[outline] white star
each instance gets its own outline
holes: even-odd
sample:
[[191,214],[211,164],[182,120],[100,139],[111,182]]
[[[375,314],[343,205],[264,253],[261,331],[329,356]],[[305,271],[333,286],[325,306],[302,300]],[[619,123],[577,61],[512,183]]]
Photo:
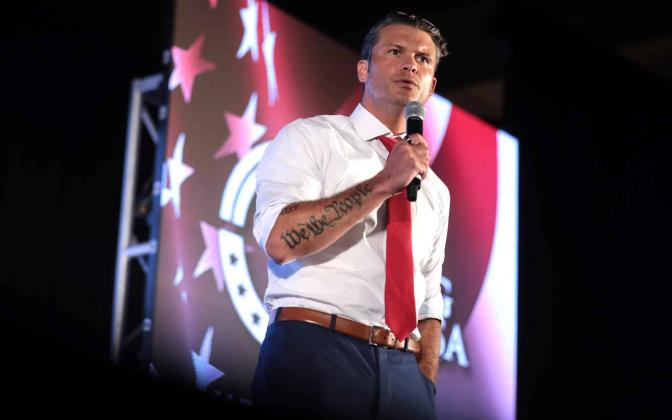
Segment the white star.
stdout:
[[192,351],[191,353],[196,379],[196,385],[198,390],[205,391],[208,385],[226,374],[210,364],[210,359],[214,327],[210,326],[207,331],[202,342],[199,353]]
[[183,266],[182,264],[178,264],[178,265],[174,279],[173,284],[176,287],[181,283],[184,277],[184,273]]
[[187,104],[191,101],[194,85],[197,76],[205,72],[212,70],[216,67],[215,64],[201,58],[201,53],[205,39],[205,34],[199,36],[193,44],[185,50],[175,46],[171,50],[171,52],[175,66],[169,80],[169,88],[171,91],[179,85],[181,88],[184,100]]
[[180,216],[180,192],[182,183],[190,176],[194,173],[194,169],[183,163],[183,155],[186,133],[180,133],[172,157],[167,159],[166,165],[170,184],[169,189],[163,188],[161,199],[162,207],[172,200],[175,214],[178,219]]
[[267,2],[262,2],[262,18],[264,34],[264,39],[262,45],[262,51],[266,68],[267,80],[268,96],[269,104],[272,105],[278,100],[278,88],[274,62],[274,50],[276,38],[276,33],[270,30],[270,21]]
[[217,237],[218,233],[216,228],[202,221],[200,223],[201,232],[205,244],[205,248],[198,262],[193,274],[193,278],[197,278],[212,268],[218,292],[222,292],[224,289],[224,281],[221,263],[219,259],[219,245]]
[[247,8],[240,9],[240,14],[244,27],[244,34],[235,58],[240,59],[250,50],[252,58],[256,63],[258,60],[257,23],[258,19],[258,6],[255,0],[248,0],[248,4]]
[[257,93],[253,91],[251,95],[247,106],[242,116],[227,112],[225,112],[225,118],[229,131],[229,136],[214,155],[215,160],[235,152],[237,155],[238,159],[242,159],[249,151],[252,145],[260,139],[267,130],[266,126],[255,122],[256,118],[258,99]]
[[198,354],[207,362],[209,363],[210,358],[211,354],[212,345],[212,341],[214,333],[214,327],[209,326],[204,337]]

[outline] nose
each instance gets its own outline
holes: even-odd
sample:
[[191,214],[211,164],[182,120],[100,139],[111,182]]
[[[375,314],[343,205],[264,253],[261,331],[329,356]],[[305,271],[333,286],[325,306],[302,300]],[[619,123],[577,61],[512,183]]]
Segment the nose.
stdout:
[[411,56],[406,56],[406,57],[402,65],[402,69],[405,71],[409,71],[412,73],[417,73],[417,64],[413,57]]

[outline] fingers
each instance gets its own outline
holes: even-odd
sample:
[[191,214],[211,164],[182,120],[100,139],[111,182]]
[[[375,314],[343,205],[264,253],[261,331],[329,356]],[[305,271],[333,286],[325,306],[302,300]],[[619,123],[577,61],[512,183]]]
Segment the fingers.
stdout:
[[423,136],[417,133],[413,134],[411,134],[408,138],[411,140],[413,145],[428,147],[428,144],[426,140]]
[[429,165],[429,154],[428,143],[425,138],[421,135],[416,133],[409,136],[408,140],[413,152],[416,154],[417,158],[416,163],[418,172],[423,180],[426,179]]
[[426,179],[429,169],[429,154],[427,146],[427,142],[420,134],[415,134],[409,138],[414,144],[407,141],[400,141],[396,143],[388,156],[385,170],[390,178],[394,179],[393,185],[396,191],[400,191],[406,187],[412,179],[419,175],[422,180]]
[[427,159],[429,159],[429,145],[426,139],[422,135],[418,134],[413,134],[409,136],[407,141],[413,146],[415,147],[418,152],[423,152],[427,155]]

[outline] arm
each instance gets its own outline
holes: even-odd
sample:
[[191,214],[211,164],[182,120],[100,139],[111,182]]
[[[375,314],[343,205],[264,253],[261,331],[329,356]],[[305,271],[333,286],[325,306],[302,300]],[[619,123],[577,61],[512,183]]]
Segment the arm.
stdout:
[[420,135],[415,136],[416,146],[402,141],[398,142],[389,154],[385,167],[374,177],[331,197],[313,201],[301,201],[286,205],[278,216],[266,242],[266,253],[277,263],[282,264],[297,258],[311,255],[324,249],[339,239],[353,226],[362,220],[367,214],[376,209],[389,197],[403,191],[410,181],[419,173],[425,178],[429,162],[427,143]]
[[441,322],[433,318],[430,318],[419,321],[418,325],[421,335],[421,339],[422,349],[420,354],[416,356],[420,370],[434,383],[436,383],[438,376],[441,329]]
[[367,214],[376,209],[388,198],[393,194],[385,181],[385,175],[381,172],[374,177],[331,197],[314,201],[298,202],[287,205],[280,213],[266,243],[266,249],[269,256],[276,262],[281,264],[299,257],[311,255],[324,249],[333,243],[346,233],[351,227],[362,220]]
[[422,270],[427,280],[427,293],[425,301],[420,310],[420,318],[424,318],[417,324],[421,334],[422,352],[417,356],[417,360],[420,370],[436,384],[438,376],[440,353],[441,330],[442,324],[441,320],[444,316],[444,300],[441,290],[442,269],[445,253],[448,225],[448,216],[450,205],[450,195],[446,188],[441,201],[444,206],[440,214],[439,230],[433,246],[432,255]]

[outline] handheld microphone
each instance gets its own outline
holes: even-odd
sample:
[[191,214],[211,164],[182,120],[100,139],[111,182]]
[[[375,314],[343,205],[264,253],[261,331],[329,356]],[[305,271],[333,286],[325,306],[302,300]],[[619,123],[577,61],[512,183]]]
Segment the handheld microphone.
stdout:
[[[416,101],[410,101],[404,108],[404,114],[407,124],[406,137],[406,141],[410,142],[409,136],[416,133],[421,134],[423,133],[423,122],[425,114],[425,110],[422,104]],[[413,202],[417,200],[417,192],[420,188],[421,184],[421,178],[419,174],[410,182],[406,189],[407,195],[407,200]]]

